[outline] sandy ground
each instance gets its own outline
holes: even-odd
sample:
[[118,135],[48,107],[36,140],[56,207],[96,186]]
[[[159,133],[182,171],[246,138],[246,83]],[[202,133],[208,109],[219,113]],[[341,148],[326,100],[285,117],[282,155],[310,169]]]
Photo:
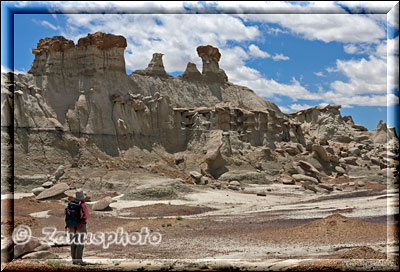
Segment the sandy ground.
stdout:
[[[398,191],[379,187],[344,191],[335,191],[329,194],[315,193],[303,190],[299,185],[270,184],[272,185],[250,185],[247,189],[268,190],[266,197],[239,191],[205,189],[186,194],[179,199],[169,200],[127,200],[121,195],[114,196],[111,209],[104,211],[90,211],[91,217],[87,225],[89,232],[108,231],[116,231],[120,226],[128,233],[140,232],[142,227],[147,227],[151,233],[159,233],[163,236],[159,245],[110,245],[107,249],[101,246],[89,245],[85,247],[84,259],[91,264],[84,269],[93,270],[127,270],[134,269],[155,270],[159,269],[212,270],[223,267],[234,268],[281,270],[291,269],[300,270],[317,267],[361,268],[355,259],[369,259],[360,266],[393,270],[398,266],[398,230],[394,215],[398,213]],[[14,225],[25,224],[31,227],[34,236],[43,237],[42,230],[43,226],[53,226],[60,230],[64,230],[64,208],[67,203],[63,200],[36,201],[32,194],[14,194]],[[37,270],[79,268],[70,264],[69,246],[51,247],[51,252],[57,255],[59,259],[49,260],[37,260],[30,264],[25,261],[15,261],[6,267],[6,271],[37,266]],[[2,226],[11,222],[7,210],[7,197],[2,195]]]

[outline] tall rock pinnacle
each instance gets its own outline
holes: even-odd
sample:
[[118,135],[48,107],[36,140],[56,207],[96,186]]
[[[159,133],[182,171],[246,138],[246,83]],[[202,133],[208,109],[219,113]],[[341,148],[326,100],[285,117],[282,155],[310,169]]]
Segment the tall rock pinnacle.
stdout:
[[219,62],[221,55],[218,49],[210,45],[206,45],[208,46],[201,46],[197,47],[197,52],[200,58],[202,59],[203,65],[202,73],[204,77],[207,81],[214,82],[224,83],[224,82],[228,81],[228,79],[225,73],[222,69],[219,68]]

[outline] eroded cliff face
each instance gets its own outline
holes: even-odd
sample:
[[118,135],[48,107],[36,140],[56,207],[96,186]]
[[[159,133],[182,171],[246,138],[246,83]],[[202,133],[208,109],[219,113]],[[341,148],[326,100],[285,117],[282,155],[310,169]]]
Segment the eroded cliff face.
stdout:
[[[219,66],[221,55],[218,49],[209,45],[197,47],[197,53],[203,62],[202,73],[198,70],[195,64],[189,63],[182,76],[172,77],[165,72],[161,53],[155,53],[148,67],[144,70],[134,72],[128,76],[125,71],[124,51],[127,45],[124,37],[98,32],[79,39],[78,44],[59,36],[40,40],[36,48],[32,50],[36,57],[27,75],[3,75],[2,94],[2,127],[8,127],[14,122],[14,128],[32,131],[54,131],[58,133],[68,133],[77,137],[84,137],[110,155],[117,156],[123,151],[135,146],[149,149],[155,144],[160,144],[170,153],[186,150],[189,143],[196,139],[202,139],[204,145],[205,140],[212,131],[223,131],[225,142],[229,142],[228,135],[237,141],[255,146],[265,146],[273,149],[282,142],[291,142],[304,146],[316,140],[332,140],[345,143],[362,139],[381,143],[385,138],[382,131],[388,131],[381,124],[379,132],[367,133],[365,128],[355,124],[350,118],[340,117],[340,106],[316,107],[290,115],[283,114],[275,104],[258,96],[250,89],[230,83],[225,73]],[[14,119],[9,117],[14,108]]]

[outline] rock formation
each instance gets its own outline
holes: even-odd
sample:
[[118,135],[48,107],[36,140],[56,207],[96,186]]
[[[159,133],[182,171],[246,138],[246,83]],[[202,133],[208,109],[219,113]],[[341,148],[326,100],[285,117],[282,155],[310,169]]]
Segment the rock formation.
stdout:
[[148,65],[148,67],[144,70],[138,70],[133,73],[149,76],[164,77],[168,77],[168,75],[165,70],[164,67],[162,59],[162,56],[165,54],[159,53],[154,53],[151,61]]
[[[190,170],[200,171],[203,179],[196,179],[196,184],[213,184],[212,179],[238,180],[234,173],[225,173],[231,166],[244,165],[255,168],[258,173],[249,175],[240,173],[241,177],[269,182],[272,176],[280,175],[278,179],[290,183],[311,180],[298,175],[305,175],[319,181],[328,177],[348,175],[352,171],[365,171],[364,175],[381,172],[385,175],[397,166],[395,149],[398,144],[397,134],[382,122],[371,132],[356,124],[350,116],[341,117],[339,105],[318,106],[291,114],[283,114],[274,103],[260,97],[248,88],[231,83],[219,65],[221,55],[218,49],[208,45],[197,47],[197,53],[204,63],[201,74],[194,63],[189,63],[184,73],[178,77],[169,76],[165,71],[162,61],[163,54],[155,53],[147,69],[127,75],[125,71],[124,50],[127,45],[124,37],[99,32],[80,39],[77,44],[60,36],[40,40],[33,52],[36,57],[27,75],[2,74],[2,136],[10,138],[10,128],[14,127],[15,155],[24,160],[27,154],[45,157],[47,163],[54,164],[51,173],[68,158],[75,167],[88,164],[87,158],[91,157],[90,164],[102,164],[120,159],[120,163],[145,157],[153,162],[157,147],[170,154],[184,154],[184,163],[176,164],[173,160],[161,155],[161,160],[172,163],[167,166],[181,172],[170,176],[185,181],[190,181]],[[46,180],[39,180],[30,188],[40,197],[51,189],[44,190],[40,187]],[[330,186],[321,188],[317,186],[310,190],[330,190]],[[53,155],[62,157],[59,161],[47,159]],[[190,169],[194,165],[198,166],[203,163],[202,168]],[[67,170],[61,179],[68,180]],[[391,146],[383,146],[388,141],[392,142]],[[394,152],[388,158],[386,151]],[[20,183],[27,179],[18,178]]]
[[221,55],[218,49],[209,45],[205,46],[200,46],[197,48],[198,56],[202,59],[203,65],[202,74],[207,82],[212,82],[223,83],[229,81],[224,71],[219,68],[219,62]]
[[201,74],[194,63],[189,62],[187,65],[186,69],[182,75],[182,78],[185,80],[200,80],[202,79],[202,75]]

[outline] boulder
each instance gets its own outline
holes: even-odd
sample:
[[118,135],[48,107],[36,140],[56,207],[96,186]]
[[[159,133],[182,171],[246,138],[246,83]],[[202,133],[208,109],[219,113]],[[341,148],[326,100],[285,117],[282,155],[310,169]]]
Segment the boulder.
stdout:
[[296,174],[292,175],[292,178],[296,181],[300,182],[301,181],[306,181],[316,184],[320,183],[319,182],[316,178],[300,174]]
[[282,179],[282,184],[289,185],[293,185],[295,184],[295,180],[292,177],[285,175],[283,177],[282,175],[281,181]]
[[32,193],[36,196],[37,196],[46,189],[43,187],[35,187],[37,188],[32,189]]
[[306,171],[317,174],[320,174],[320,172],[313,166],[309,163],[305,161],[301,160],[299,160],[298,163],[301,168]]
[[347,164],[358,166],[358,165],[356,161],[357,161],[357,157],[351,156],[349,157],[347,157],[343,158],[344,162]]
[[52,187],[53,186],[53,182],[49,181],[48,181],[44,183],[43,182],[42,187],[43,187],[47,189],[48,188]]
[[356,156],[360,156],[361,154],[361,150],[359,148],[355,147],[349,149],[349,153]]
[[233,180],[235,181],[231,181],[230,180],[229,185],[234,186],[240,186],[241,185],[239,181]]
[[335,166],[335,171],[340,174],[342,175],[345,174],[345,169],[343,169],[343,168],[339,166]]
[[205,156],[205,160],[207,164],[207,172],[215,178],[219,178],[222,174],[228,171],[226,167],[227,162],[225,160],[222,156],[221,151],[220,153],[223,143],[222,139],[223,135],[222,136],[223,130],[216,130],[214,131],[210,131],[208,138],[207,144],[206,149],[207,147],[207,152]]
[[112,202],[112,197],[111,199],[110,195],[99,200],[92,205],[92,210],[97,211],[101,211],[107,209]]
[[60,165],[57,169],[54,174],[55,180],[58,181],[64,174],[64,169],[65,169],[63,165]]
[[313,145],[312,146],[312,151],[314,151],[321,160],[325,162],[329,162],[330,160],[328,155],[324,147],[320,145],[315,144]]
[[328,191],[333,191],[334,187],[332,186],[334,185],[326,184],[320,183],[322,184],[318,184],[318,188],[319,187]]
[[62,194],[67,190],[69,189],[69,186],[65,183],[59,183],[47,189],[42,192],[37,196],[36,197],[37,200],[41,200],[49,198],[58,196]]
[[200,179],[200,183],[198,184],[203,185],[207,185],[209,182],[209,178],[205,176],[202,176]]
[[23,255],[27,253],[33,252],[37,247],[41,246],[41,243],[38,238],[34,237],[31,236],[29,241],[27,243],[23,244],[15,244],[14,249],[14,258],[16,259]]
[[303,183],[303,186],[305,189],[313,191],[315,193],[319,192],[318,191],[318,190],[315,186],[308,183]]
[[188,174],[190,174],[190,176],[196,180],[201,179],[202,176],[204,176],[200,173],[196,171],[192,171]]

